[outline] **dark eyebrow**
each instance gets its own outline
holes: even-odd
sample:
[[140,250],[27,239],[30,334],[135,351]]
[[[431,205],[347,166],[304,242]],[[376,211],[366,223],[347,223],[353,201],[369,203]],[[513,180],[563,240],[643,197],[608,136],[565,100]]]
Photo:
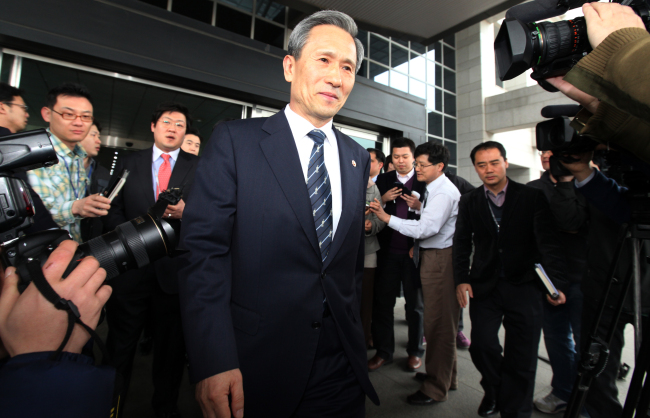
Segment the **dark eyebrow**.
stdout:
[[[324,50],[316,52],[319,55],[325,55],[334,58],[336,58],[336,53],[332,51],[328,50]],[[356,68],[356,63],[347,57],[342,59],[342,61]]]
[[[75,111],[77,110],[72,108],[66,107],[62,107],[62,109],[66,109],[71,111]],[[93,111],[86,110],[85,111],[81,111],[81,113],[90,113]]]

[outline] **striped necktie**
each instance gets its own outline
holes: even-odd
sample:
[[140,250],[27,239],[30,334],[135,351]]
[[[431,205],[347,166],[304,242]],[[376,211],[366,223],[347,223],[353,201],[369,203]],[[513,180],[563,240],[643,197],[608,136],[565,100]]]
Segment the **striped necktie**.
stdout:
[[325,165],[323,144],[326,136],[321,130],[313,130],[307,134],[314,142],[314,145],[310,156],[307,181],[307,186],[312,207],[312,211],[322,259],[323,263],[328,255],[333,236],[332,207],[332,197],[329,176]]

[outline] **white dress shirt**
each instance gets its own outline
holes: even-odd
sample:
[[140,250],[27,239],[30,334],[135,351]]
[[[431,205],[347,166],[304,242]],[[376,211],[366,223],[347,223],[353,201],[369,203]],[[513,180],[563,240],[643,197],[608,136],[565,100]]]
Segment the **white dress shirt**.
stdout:
[[421,212],[420,220],[407,220],[391,215],[388,226],[406,236],[420,240],[420,249],[444,249],[452,246],[458,212],[458,206],[460,198],[460,192],[444,173],[426,186],[428,196]]
[[308,121],[291,110],[288,104],[284,110],[286,116],[295,141],[304,175],[305,183],[307,183],[307,177],[309,165],[309,161],[314,144],[314,141],[306,135],[314,129],[320,129],[326,136],[324,143],[324,159],[330,181],[330,185],[332,194],[333,236],[335,235],[340,218],[342,209],[342,190],[338,146],[331,119],[327,124],[320,128],[316,128]]
[[406,184],[413,176],[415,172],[413,167],[409,173],[405,175],[401,175],[400,173],[396,171],[397,178],[401,183]]
[[180,147],[174,151],[170,152],[165,152],[161,150],[154,144],[153,148],[152,163],[152,178],[154,198],[156,194],[158,183],[158,175],[160,167],[165,160],[160,156],[165,153],[170,155],[170,160],[169,160],[172,173],[176,162],[180,151]]

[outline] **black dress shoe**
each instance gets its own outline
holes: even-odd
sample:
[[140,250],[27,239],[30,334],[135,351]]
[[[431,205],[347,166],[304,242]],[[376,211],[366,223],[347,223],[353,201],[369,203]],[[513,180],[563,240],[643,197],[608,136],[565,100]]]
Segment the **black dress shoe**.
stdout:
[[416,380],[422,382],[426,381],[426,380],[428,376],[426,373],[421,372],[417,372],[414,377],[415,377]]
[[499,411],[496,400],[485,395],[479,407],[478,411],[478,415],[482,417],[486,417],[497,414]]
[[412,405],[429,405],[438,403],[438,401],[434,400],[435,399],[429,397],[425,394],[419,390],[415,393],[407,397],[407,402]]

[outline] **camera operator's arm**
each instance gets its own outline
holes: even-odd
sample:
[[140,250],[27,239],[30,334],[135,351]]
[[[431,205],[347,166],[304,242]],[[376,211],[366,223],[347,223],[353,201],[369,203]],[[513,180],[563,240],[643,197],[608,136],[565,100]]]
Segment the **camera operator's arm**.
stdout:
[[613,179],[609,179],[599,171],[590,167],[589,162],[593,153],[585,153],[580,155],[580,161],[571,164],[563,163],[574,175],[576,180],[575,184],[579,192],[593,205],[613,220],[619,223],[624,223],[629,221],[631,214],[631,208],[628,201],[625,198],[626,188],[619,186]]
[[[64,338],[68,323],[68,314],[64,311],[56,309],[39,291],[32,282],[23,293],[19,293],[17,286],[19,279],[13,266],[6,270],[0,297],[0,338],[8,352],[12,357],[20,354],[56,350]],[[99,268],[99,264],[95,258],[88,257],[81,261],[66,279],[61,278],[71,260],[78,245],[72,241],[64,241],[52,253],[43,267],[43,274],[56,293],[61,297],[75,303],[81,315],[80,319],[91,328],[95,328],[99,319],[101,310],[111,294],[111,288],[103,283],[106,276],[105,270]],[[76,324],[71,337],[64,349],[68,352],[79,353],[90,336],[80,325]]]

